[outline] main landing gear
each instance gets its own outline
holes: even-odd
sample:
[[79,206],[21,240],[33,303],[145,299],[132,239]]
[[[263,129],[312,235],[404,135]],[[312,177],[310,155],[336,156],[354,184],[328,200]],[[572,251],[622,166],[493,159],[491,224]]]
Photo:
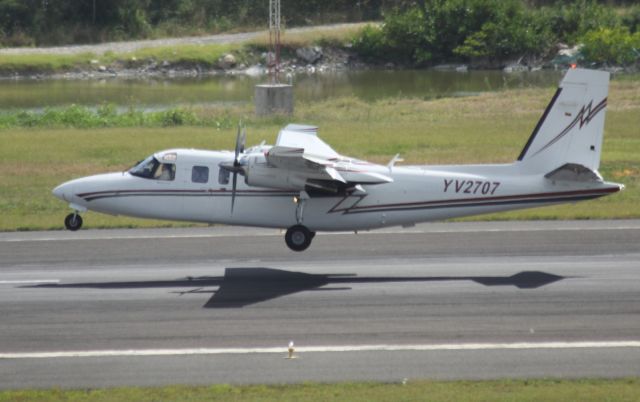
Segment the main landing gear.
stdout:
[[65,226],[68,230],[75,231],[76,231],[82,227],[83,221],[81,216],[76,212],[75,212],[68,215],[67,215],[64,221]]
[[302,191],[299,196],[294,197],[294,202],[296,205],[295,215],[297,224],[288,229],[285,235],[285,242],[290,249],[298,252],[306,250],[309,246],[316,233],[311,231],[306,226],[302,225],[304,209],[306,202],[309,198],[309,196],[306,192]]
[[285,235],[285,241],[287,245],[291,250],[300,252],[308,248],[312,240],[315,236],[316,232],[311,232],[308,228],[302,225],[294,225],[288,229]]

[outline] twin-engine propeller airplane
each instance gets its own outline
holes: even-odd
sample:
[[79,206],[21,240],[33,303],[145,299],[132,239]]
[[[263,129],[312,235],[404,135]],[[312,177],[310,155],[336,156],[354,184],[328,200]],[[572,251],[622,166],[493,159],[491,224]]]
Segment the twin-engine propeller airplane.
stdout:
[[601,71],[573,69],[568,71],[517,160],[508,164],[432,166],[395,166],[397,155],[386,167],[340,155],[318,137],[316,127],[291,124],[280,130],[275,146],[259,145],[245,149],[245,131],[239,128],[235,152],[174,149],[155,153],[126,172],[111,173],[86,177],[64,183],[53,190],[55,196],[69,203],[74,212],[65,217],[65,226],[75,231],[83,225],[79,213],[89,210],[136,217],[287,229],[285,239],[290,250],[301,251],[308,247],[317,231],[356,231],[392,226],[411,226],[418,222],[592,199],[620,191],[623,185],[604,181],[598,172],[608,92],[609,74]]

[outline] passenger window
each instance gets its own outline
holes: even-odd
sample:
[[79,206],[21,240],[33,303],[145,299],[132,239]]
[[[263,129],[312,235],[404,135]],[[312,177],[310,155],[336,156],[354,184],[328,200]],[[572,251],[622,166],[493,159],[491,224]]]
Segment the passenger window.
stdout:
[[225,185],[229,183],[230,172],[227,170],[223,168],[220,168],[219,171],[218,180],[219,184],[221,184]]
[[159,166],[159,168],[155,171],[154,178],[157,180],[171,181],[175,179],[175,173],[176,169],[175,164],[164,163]]
[[192,171],[192,182],[197,183],[207,183],[209,178],[209,168],[205,166],[193,166]]

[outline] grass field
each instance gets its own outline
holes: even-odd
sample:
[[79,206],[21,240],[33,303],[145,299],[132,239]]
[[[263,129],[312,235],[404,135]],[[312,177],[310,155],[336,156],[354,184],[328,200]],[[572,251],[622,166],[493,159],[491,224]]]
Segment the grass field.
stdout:
[[[384,164],[396,153],[400,153],[408,164],[433,164],[509,162],[516,158],[553,93],[554,89],[527,89],[489,93],[474,97],[431,100],[394,98],[369,103],[353,98],[343,98],[305,104],[298,102],[293,118],[278,116],[266,118],[253,117],[251,105],[223,108],[194,109],[189,112],[203,120],[214,121],[218,118],[246,120],[248,132],[247,145],[265,140],[272,143],[281,127],[290,122],[317,124],[320,128],[320,136],[340,153]],[[86,175],[126,169],[135,162],[158,150],[177,147],[215,149],[232,149],[236,130],[228,125],[221,128],[201,126],[88,128],[69,128],[63,123],[44,126],[0,129],[0,230],[62,229],[62,219],[69,211],[66,205],[51,195],[51,189],[64,181]],[[601,172],[606,179],[626,184],[626,191],[602,199],[575,204],[483,216],[472,219],[561,219],[640,218],[640,81],[612,81],[608,106]],[[179,225],[174,223],[148,221],[86,213],[85,224],[86,228]]]
[[458,402],[475,401],[517,401],[521,402],[532,401],[560,402],[573,401],[637,401],[640,394],[640,381],[636,379],[598,380],[583,379],[585,380],[510,380],[488,381],[408,381],[404,384],[400,383],[377,383],[371,382],[357,383],[321,384],[311,383],[292,385],[261,385],[245,386],[215,385],[204,387],[174,386],[159,388],[126,388],[79,390],[46,390],[0,391],[0,402],[73,402],[90,401],[94,402],[133,401],[139,402],[164,401],[196,402],[203,401],[276,401],[280,402],[291,401],[301,402],[310,401],[351,401],[355,402],[394,401],[454,401]]

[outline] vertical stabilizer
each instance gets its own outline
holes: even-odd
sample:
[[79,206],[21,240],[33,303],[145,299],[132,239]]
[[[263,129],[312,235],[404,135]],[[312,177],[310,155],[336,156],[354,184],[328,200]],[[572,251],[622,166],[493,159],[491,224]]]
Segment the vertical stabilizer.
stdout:
[[559,87],[533,132],[518,159],[526,170],[532,173],[546,173],[568,163],[583,166],[593,171],[597,171],[599,167],[609,84],[609,72],[583,69],[569,69]]

